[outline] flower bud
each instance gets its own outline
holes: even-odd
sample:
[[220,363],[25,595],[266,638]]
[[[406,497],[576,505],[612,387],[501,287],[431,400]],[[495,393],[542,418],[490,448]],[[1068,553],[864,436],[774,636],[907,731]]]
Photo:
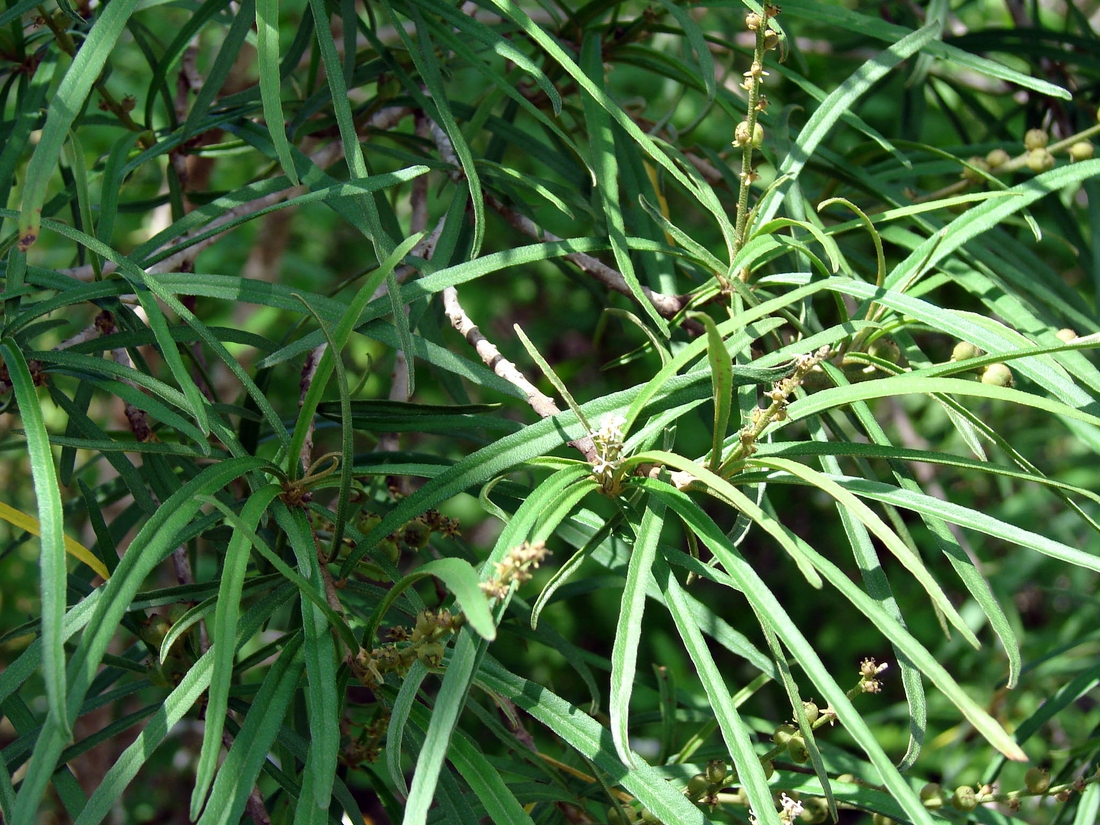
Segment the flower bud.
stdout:
[[959,341],[952,350],[951,362],[955,362],[962,361],[977,357],[981,354],[981,350],[976,346],[966,341]]
[[660,819],[653,813],[646,808],[642,808],[640,815],[640,822],[646,825],[663,825]]
[[429,668],[436,668],[442,663],[444,652],[443,646],[438,642],[429,642],[420,646],[417,650],[417,655],[420,662]]
[[896,822],[891,818],[881,813],[874,813],[872,819],[873,825],[896,825]]
[[942,807],[944,803],[942,788],[938,783],[928,783],[921,788],[919,795],[925,808],[932,810],[936,810]]
[[1048,145],[1049,139],[1049,135],[1045,130],[1039,129],[1030,129],[1025,133],[1024,140],[1024,145],[1027,150],[1043,149]]
[[1071,145],[1068,150],[1071,161],[1075,162],[1090,159],[1094,156],[1094,148],[1092,143],[1088,141],[1078,141]]
[[990,169],[994,169],[1010,161],[1009,153],[999,147],[988,152],[985,159]]
[[1033,793],[1045,793],[1050,786],[1050,775],[1048,770],[1044,768],[1034,766],[1029,768],[1025,775],[1025,784],[1029,791]]
[[1064,328],[1056,331],[1056,337],[1063,342],[1069,342],[1075,340],[1078,336],[1074,329]]
[[748,14],[746,17],[746,28],[751,31],[755,31],[759,29],[763,21],[760,15],[754,12]]
[[1048,171],[1054,167],[1055,163],[1054,157],[1049,151],[1044,148],[1037,148],[1029,151],[1027,157],[1026,164],[1030,170],[1036,173],[1040,173]]
[[1002,363],[995,363],[987,366],[981,376],[981,382],[988,385],[1004,387],[1013,387],[1013,375],[1009,367]]
[[961,786],[954,791],[951,800],[951,804],[960,811],[965,812],[973,811],[977,806],[977,802],[976,793],[973,787],[967,786]]

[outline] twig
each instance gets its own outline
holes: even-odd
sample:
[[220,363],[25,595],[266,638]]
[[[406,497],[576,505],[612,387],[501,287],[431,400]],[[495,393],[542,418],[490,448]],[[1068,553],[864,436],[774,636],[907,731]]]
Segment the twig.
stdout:
[[[321,359],[327,347],[327,343],[323,343],[315,347],[307,356],[301,372],[299,408],[303,405],[319,365]],[[308,427],[307,434],[302,446],[300,457],[302,469],[309,467],[312,462],[314,424],[315,418],[311,418]]]
[[[547,418],[561,413],[554,400],[537,389],[518,369],[514,364],[503,357],[495,345],[486,338],[468,316],[458,300],[457,290],[452,286],[443,290],[443,303],[445,312],[452,325],[475,349],[482,360],[497,375],[520,389],[526,397],[527,402],[540,417]],[[567,443],[579,450],[590,463],[595,463],[598,457],[591,436],[585,436]]]

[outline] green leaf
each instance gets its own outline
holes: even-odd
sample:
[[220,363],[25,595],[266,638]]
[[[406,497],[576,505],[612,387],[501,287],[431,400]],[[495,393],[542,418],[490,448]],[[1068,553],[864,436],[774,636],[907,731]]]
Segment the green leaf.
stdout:
[[711,370],[711,375],[714,409],[714,420],[711,452],[708,465],[712,471],[716,471],[722,462],[722,449],[732,406],[734,384],[732,359],[712,318],[704,313],[698,313],[691,316],[702,322],[706,329],[707,343],[707,355]]
[[269,127],[269,134],[282,167],[290,182],[297,187],[299,181],[286,134],[280,88],[279,45],[279,0],[256,0],[256,55],[260,89],[265,119]]
[[296,691],[304,666],[301,655],[302,635],[296,634],[286,644],[275,663],[267,673],[236,738],[215,780],[210,797],[202,816],[198,821],[199,825],[227,825],[238,821],[270,749],[282,725],[283,717]]
[[[221,576],[211,642],[213,658],[202,743],[195,771],[196,775],[191,797],[190,815],[193,821],[201,812],[217,769],[233,671],[233,662],[241,596],[244,584],[251,543],[248,535],[241,531],[234,531],[226,550]],[[271,503],[282,491],[281,485],[271,484],[255,492],[245,504],[240,515],[242,522],[254,528]]]
[[0,343],[0,354],[7,369],[22,421],[35,497],[37,502],[40,543],[40,571],[42,662],[46,696],[50,715],[56,718],[62,735],[71,737],[70,721],[65,711],[67,700],[66,656],[63,644],[63,626],[66,609],[67,577],[63,510],[52,451],[35,384],[24,355],[14,341],[3,339]]
[[49,103],[46,120],[25,175],[19,224],[19,246],[24,251],[37,242],[48,183],[56,168],[61,148],[74,121],[83,108],[89,94],[137,4],[137,0],[115,0],[104,6]]
[[646,599],[646,588],[657,553],[658,544],[664,523],[664,508],[659,502],[647,502],[636,531],[636,539],[629,561],[613,643],[609,707],[610,727],[618,756],[624,764],[633,767],[636,761],[629,744],[629,705],[635,681],[638,647],[641,638]]

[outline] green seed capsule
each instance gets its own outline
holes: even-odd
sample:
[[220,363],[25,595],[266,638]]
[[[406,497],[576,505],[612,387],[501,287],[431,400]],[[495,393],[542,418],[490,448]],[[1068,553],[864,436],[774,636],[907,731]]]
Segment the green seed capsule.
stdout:
[[960,341],[955,346],[952,352],[951,361],[955,362],[967,360],[977,357],[981,354],[980,348],[966,341]]
[[983,181],[984,177],[978,170],[986,172],[990,171],[990,167],[985,158],[975,156],[968,159],[969,166],[963,168],[961,176],[964,180],[977,183]]
[[965,812],[973,811],[977,806],[977,801],[975,789],[969,786],[961,786],[954,791],[951,800],[951,804],[960,811]]
[[867,354],[895,364],[900,360],[900,350],[895,342],[887,338],[879,338],[874,341],[867,350]]
[[1033,766],[1025,773],[1025,784],[1029,791],[1033,793],[1042,793],[1048,790],[1050,786],[1050,776],[1049,771],[1043,768]]
[[1044,149],[1048,144],[1049,140],[1049,136],[1047,132],[1041,129],[1030,129],[1025,133],[1024,140],[1024,147],[1029,150]]
[[981,378],[982,383],[988,385],[1004,387],[1009,387],[1013,386],[1013,375],[1009,367],[1002,363],[996,363],[987,366],[983,372]]
[[1094,154],[1094,148],[1092,143],[1087,141],[1078,141],[1071,145],[1069,149],[1069,155],[1072,161],[1076,162],[1091,159]]
[[776,727],[772,737],[773,744],[785,746],[797,732],[796,728],[788,724],[783,724]]
[[820,710],[817,704],[811,701],[803,701],[803,708],[807,721],[812,725],[820,717]]
[[725,761],[720,759],[715,759],[708,762],[705,769],[705,776],[708,782],[714,786],[719,786],[724,783],[728,775],[728,767]]
[[793,761],[799,764],[803,764],[810,760],[809,750],[804,740],[801,735],[795,735],[787,743],[788,754]]
[[687,785],[686,792],[689,797],[695,798],[701,795],[706,791],[710,783],[702,772],[691,777]]
[[942,788],[938,783],[927,783],[920,791],[920,797],[926,809],[933,810],[941,808],[944,803]]
[[1055,160],[1052,154],[1046,148],[1037,148],[1029,151],[1027,157],[1026,164],[1031,171],[1037,173],[1047,172],[1055,166]]

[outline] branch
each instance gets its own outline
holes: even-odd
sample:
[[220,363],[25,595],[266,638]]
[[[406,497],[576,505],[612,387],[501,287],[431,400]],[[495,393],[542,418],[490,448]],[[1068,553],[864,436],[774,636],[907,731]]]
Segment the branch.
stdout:
[[[530,383],[514,364],[503,357],[495,345],[486,338],[468,316],[458,300],[457,289],[448,286],[442,293],[444,310],[453,327],[473,346],[484,363],[497,375],[520,389],[526,397],[527,402],[540,417],[544,419],[561,413],[553,399],[543,393]],[[570,446],[578,449],[591,464],[598,458],[591,436],[587,436],[568,442]]]

